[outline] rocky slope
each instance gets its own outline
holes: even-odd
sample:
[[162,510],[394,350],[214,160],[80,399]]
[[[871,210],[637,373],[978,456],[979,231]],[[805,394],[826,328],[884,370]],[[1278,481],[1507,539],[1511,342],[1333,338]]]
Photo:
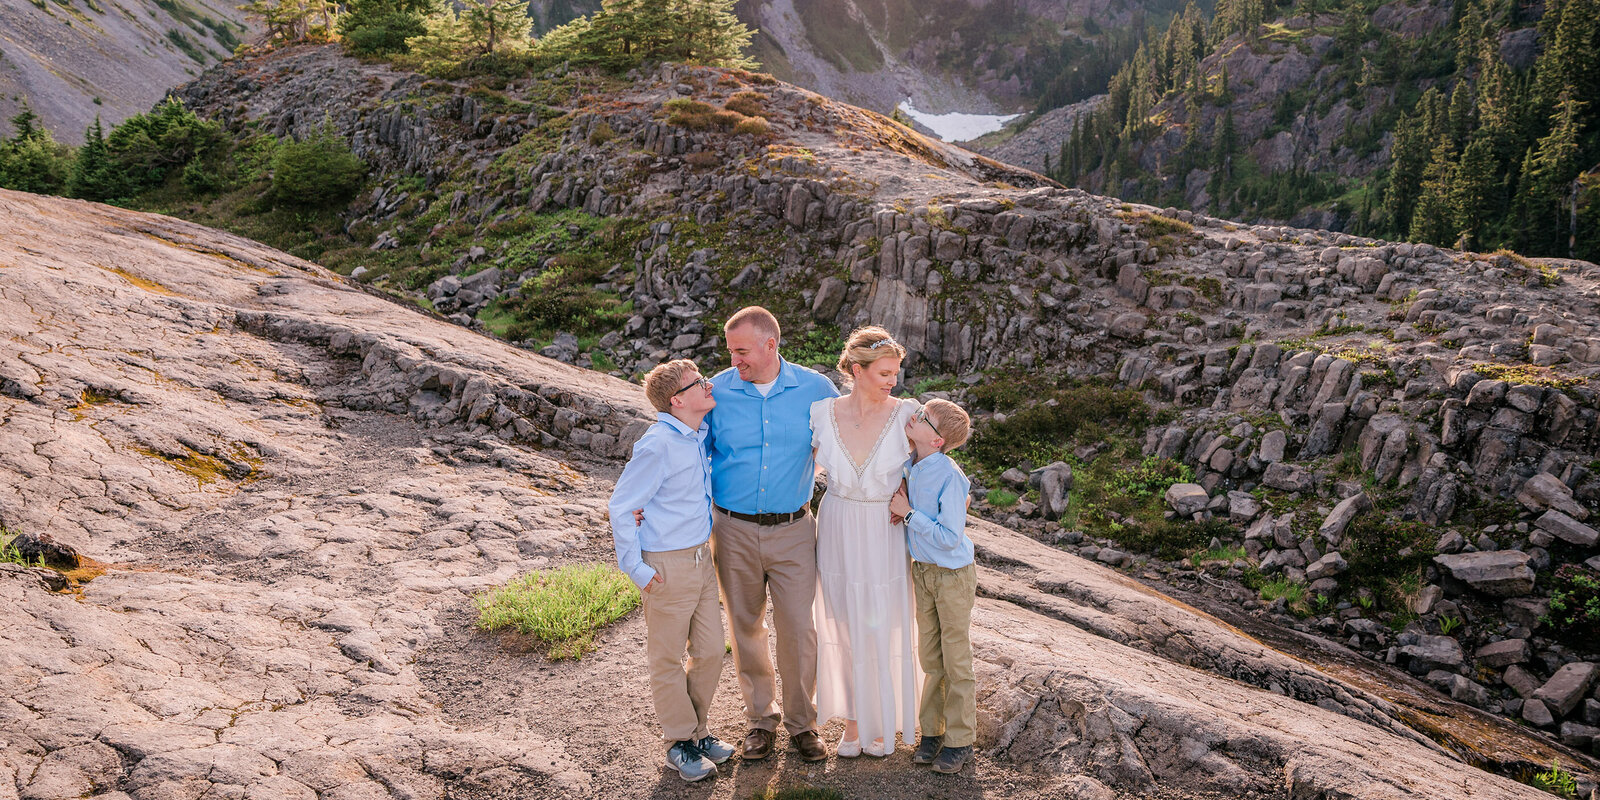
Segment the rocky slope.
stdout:
[[[240,239],[170,219],[0,191],[0,304],[0,439],[0,519],[75,580],[65,593],[58,570],[0,567],[8,620],[0,630],[0,797],[301,797],[706,796],[658,773],[659,748],[651,741],[637,616],[604,634],[601,654],[572,664],[507,651],[470,629],[470,593],[532,568],[609,557],[602,498],[646,416],[638,387],[527,353],[365,293],[317,267]],[[1437,696],[1416,709],[1269,646],[1123,575],[994,525],[973,521],[983,565],[975,635],[981,683],[981,769],[957,780],[973,795],[1020,797],[1540,797],[1544,794],[1468,764],[1525,770],[1559,757],[1594,791],[1587,758]],[[835,785],[851,796],[921,797],[937,787],[898,757],[877,764],[732,764],[710,795],[742,798],[772,782]],[[730,663],[716,716],[718,731],[737,733]]]
[[[1425,545],[1444,560],[1426,563],[1408,607],[1365,611],[1350,596],[1313,623],[1395,663],[1402,663],[1486,709],[1536,722],[1585,746],[1597,721],[1587,706],[1562,702],[1548,719],[1526,700],[1571,663],[1594,663],[1594,651],[1558,646],[1539,622],[1556,567],[1593,560],[1597,543],[1584,519],[1600,505],[1600,398],[1589,381],[1600,372],[1600,268],[1583,262],[1525,261],[1299,229],[1254,227],[1087,195],[914,134],[877,116],[783,84],[747,83],[736,74],[669,67],[599,95],[571,95],[535,114],[496,112],[538,96],[541,78],[510,84],[502,92],[432,83],[309,48],[226,65],[182,91],[193,105],[241,130],[252,120],[268,131],[304,133],[328,112],[378,174],[376,190],[352,209],[351,227],[368,230],[377,254],[425,246],[441,275],[424,288],[433,307],[470,326],[556,263],[554,255],[515,267],[500,230],[565,209],[632,222],[639,237],[592,288],[630,300],[634,316],[588,345],[569,335],[538,343],[549,356],[636,374],[669,357],[718,358],[717,320],[745,301],[763,301],[783,313],[794,341],[867,322],[887,325],[911,350],[905,381],[954,374],[960,386],[1037,371],[1092,377],[1142,392],[1180,417],[1144,432],[1144,453],[1190,464],[1195,488],[1171,510],[1180,519],[1227,517],[1230,536],[1262,572],[1335,599],[1351,593],[1345,532],[1356,517],[1381,526],[1383,513],[1440,527]],[[759,94],[773,132],[762,138],[668,125],[663,103],[684,96],[721,103],[740,91]],[[1406,649],[1465,620],[1460,639],[1475,649],[1511,640],[1530,644],[1522,663],[1451,658]],[[1015,521],[1054,537],[1065,496],[1018,508]],[[400,292],[405,260],[376,255],[361,279]],[[1110,540],[1065,542],[1116,564]],[[1481,578],[1504,573],[1514,578],[1497,586]]]
[[26,100],[59,142],[80,144],[85,130],[98,115],[106,129],[132,115],[147,111],[171,88],[194,77],[219,59],[230,56],[246,31],[244,14],[233,3],[208,0],[161,0],[152,4],[130,0],[0,0],[0,134],[11,135],[8,122]]

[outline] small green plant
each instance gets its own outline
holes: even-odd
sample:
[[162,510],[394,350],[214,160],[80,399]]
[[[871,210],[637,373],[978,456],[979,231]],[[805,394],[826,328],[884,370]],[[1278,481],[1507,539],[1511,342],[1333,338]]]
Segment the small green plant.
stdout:
[[639,606],[641,593],[619,569],[607,564],[577,564],[546,571],[542,570],[519,577],[502,587],[475,595],[474,601],[479,611],[478,627],[486,631],[513,629],[549,645],[550,659],[578,658],[593,649],[593,631],[620,618]]
[[1532,781],[1532,786],[1565,798],[1575,798],[1577,793],[1575,776],[1562,768],[1559,759],[1553,759],[1550,770],[1534,774]]
[[1332,598],[1327,594],[1319,592],[1312,596],[1309,603],[1311,609],[1314,614],[1319,615],[1327,613],[1332,608],[1333,604]]
[[1307,612],[1306,603],[1306,587],[1302,584],[1293,582],[1286,576],[1281,575],[1262,584],[1259,590],[1259,594],[1262,601],[1270,603],[1282,598],[1291,611],[1298,615],[1303,615]]
[[986,498],[989,504],[996,507],[1003,508],[1013,506],[1018,502],[1019,498],[1017,494],[1001,488],[994,488],[989,491]]
[[1552,588],[1548,613],[1541,619],[1558,637],[1571,644],[1592,648],[1600,636],[1600,574],[1576,564],[1566,564],[1557,569],[1551,581]]
[[1441,617],[1439,621],[1439,626],[1442,634],[1448,636],[1461,627],[1463,623],[1462,617],[1452,615]]
[[1375,598],[1370,593],[1356,596],[1356,604],[1365,611],[1369,611],[1373,610],[1376,604]]

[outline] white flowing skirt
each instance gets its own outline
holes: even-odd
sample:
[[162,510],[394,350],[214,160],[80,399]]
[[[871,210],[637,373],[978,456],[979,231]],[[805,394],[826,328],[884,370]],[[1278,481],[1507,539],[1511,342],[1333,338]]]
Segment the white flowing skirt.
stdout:
[[882,737],[886,753],[894,751],[896,731],[908,746],[914,745],[918,700],[922,678],[918,658],[910,563],[903,525],[889,523],[888,500],[866,502],[830,495],[825,495],[818,513],[818,563],[819,587],[815,607],[818,641],[817,703],[819,720],[856,719],[862,745]]

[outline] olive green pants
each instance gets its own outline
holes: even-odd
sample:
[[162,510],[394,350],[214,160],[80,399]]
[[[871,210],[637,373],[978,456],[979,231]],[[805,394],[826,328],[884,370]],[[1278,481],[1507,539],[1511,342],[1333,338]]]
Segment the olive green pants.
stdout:
[[954,570],[923,562],[912,562],[912,574],[918,631],[920,664],[926,676],[919,711],[919,723],[923,736],[943,736],[942,745],[949,747],[971,746],[974,742],[977,718],[975,677],[970,636],[971,617],[975,602],[976,569],[973,563]]

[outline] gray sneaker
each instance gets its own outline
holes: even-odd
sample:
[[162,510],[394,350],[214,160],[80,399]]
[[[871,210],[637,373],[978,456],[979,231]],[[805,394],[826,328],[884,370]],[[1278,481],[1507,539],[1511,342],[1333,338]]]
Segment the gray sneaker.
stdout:
[[683,740],[672,745],[667,754],[667,764],[676,769],[684,780],[691,782],[698,781],[716,774],[716,765],[704,754],[693,740]]
[[727,761],[736,751],[732,746],[719,740],[713,735],[708,735],[695,742],[696,747],[712,762],[719,765]]

